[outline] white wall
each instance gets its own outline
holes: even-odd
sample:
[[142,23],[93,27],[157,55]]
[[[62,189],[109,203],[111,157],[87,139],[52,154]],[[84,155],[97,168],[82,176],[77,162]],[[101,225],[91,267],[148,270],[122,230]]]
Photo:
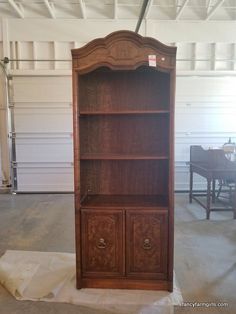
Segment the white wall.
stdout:
[[[72,142],[71,73],[70,54],[70,49],[81,46],[92,39],[103,36],[114,30],[123,29],[134,29],[136,21],[130,20],[109,20],[105,21],[75,20],[30,20],[12,19],[3,23],[2,41],[0,54],[13,58],[32,59],[36,58],[49,59],[65,59],[65,62],[12,62],[9,69],[13,77],[15,113],[18,191],[71,191],[73,187]],[[189,158],[189,145],[194,144],[199,144],[205,147],[220,146],[231,137],[236,141],[236,129],[234,125],[233,116],[235,112],[236,94],[235,90],[236,82],[236,63],[232,61],[236,56],[236,40],[234,34],[235,22],[164,22],[148,21],[142,25],[141,34],[154,37],[166,43],[175,43],[178,47],[176,102],[176,189],[188,189],[188,168],[185,163]],[[202,188],[202,180],[199,179],[196,185]]]

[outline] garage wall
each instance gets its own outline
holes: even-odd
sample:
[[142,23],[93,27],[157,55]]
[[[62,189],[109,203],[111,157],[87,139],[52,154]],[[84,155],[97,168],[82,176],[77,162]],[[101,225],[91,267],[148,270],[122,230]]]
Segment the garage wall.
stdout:
[[[8,21],[8,46],[9,56],[13,58],[32,59],[64,59],[66,62],[12,62],[9,67],[9,71],[13,76],[13,90],[14,116],[16,132],[16,146],[18,191],[73,191],[72,122],[70,49],[81,46],[93,38],[106,35],[110,31],[123,28],[134,29],[135,21],[115,21],[100,22],[97,28],[98,21],[67,21],[37,20],[29,28],[29,22],[25,20],[13,20]],[[189,160],[189,146],[193,144],[202,145],[206,148],[211,147],[219,147],[231,137],[236,141],[236,130],[233,120],[235,112],[236,95],[235,88],[236,84],[235,69],[235,39],[232,32],[232,24],[224,22],[219,33],[214,22],[208,22],[208,28],[206,32],[206,23],[168,23],[168,29],[166,23],[148,22],[142,26],[141,34],[156,37],[166,43],[178,46],[176,102],[175,181],[177,190],[188,190],[188,168],[185,162]],[[198,188],[204,187],[200,177],[196,184]],[[200,39],[199,33],[204,34]],[[41,31],[47,28],[47,32]],[[189,28],[189,32],[183,31]]]

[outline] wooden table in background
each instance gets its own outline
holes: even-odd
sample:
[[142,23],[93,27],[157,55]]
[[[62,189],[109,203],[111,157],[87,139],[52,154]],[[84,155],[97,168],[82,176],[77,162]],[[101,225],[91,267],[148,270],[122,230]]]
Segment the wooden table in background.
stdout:
[[[211,211],[233,211],[234,215],[234,219],[236,219],[236,194],[234,191],[233,198],[233,204],[226,205],[222,203],[222,207],[215,206],[216,198],[216,180],[231,180],[236,182],[236,162],[233,162],[227,159],[223,150],[219,149],[210,150],[205,150],[200,146],[190,146],[190,183],[189,200],[191,204],[193,199],[199,203],[202,207],[206,209],[206,218],[209,219]],[[197,193],[193,191],[193,174],[195,173],[203,177],[207,180],[207,187],[206,192],[202,193]],[[206,195],[206,204],[198,198]]]

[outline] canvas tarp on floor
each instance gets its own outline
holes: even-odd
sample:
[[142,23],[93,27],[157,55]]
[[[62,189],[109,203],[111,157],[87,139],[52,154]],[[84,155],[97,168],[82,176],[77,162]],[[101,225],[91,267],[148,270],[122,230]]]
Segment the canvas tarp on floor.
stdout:
[[122,313],[126,314],[130,313],[149,314],[169,314],[173,313],[174,305],[180,305],[182,302],[182,295],[175,282],[173,293],[162,291],[126,290],[112,289],[85,289],[77,290],[75,286],[75,254],[65,253],[43,252],[19,251],[8,250],[0,259],[0,282],[17,300],[24,300],[58,302],[70,303],[88,307],[102,313]]

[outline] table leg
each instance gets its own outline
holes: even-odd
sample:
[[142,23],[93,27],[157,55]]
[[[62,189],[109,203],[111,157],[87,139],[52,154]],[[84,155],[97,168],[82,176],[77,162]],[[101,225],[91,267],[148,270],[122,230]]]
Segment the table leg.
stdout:
[[217,180],[213,179],[212,184],[212,203],[215,203],[216,196],[215,191],[216,181]]
[[191,168],[191,165],[190,167],[190,183],[189,198],[189,202],[192,203],[192,197],[193,183],[193,172]]
[[[234,219],[236,219],[236,183],[235,184],[232,194],[233,192],[232,201],[233,216]],[[236,181],[236,179],[235,177],[235,183]]]
[[211,200],[211,180],[209,179],[207,179],[207,205],[206,212],[207,210],[206,215],[206,219],[209,219],[210,217]]

